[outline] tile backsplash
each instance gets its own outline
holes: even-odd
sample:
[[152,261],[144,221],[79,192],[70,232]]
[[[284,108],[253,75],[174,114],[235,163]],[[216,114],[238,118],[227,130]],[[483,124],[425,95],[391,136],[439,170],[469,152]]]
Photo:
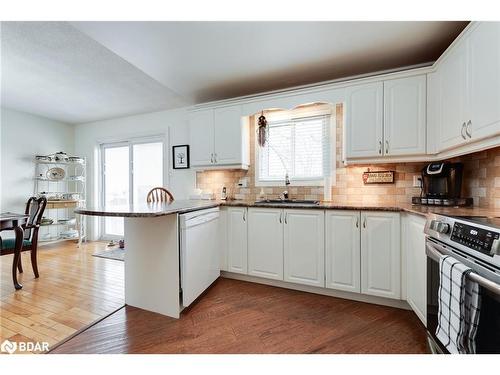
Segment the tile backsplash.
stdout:
[[[342,105],[336,105],[336,133],[337,137],[336,154],[336,182],[332,189],[332,202],[346,204],[386,204],[411,203],[411,197],[420,195],[420,188],[413,188],[413,175],[420,175],[420,171],[428,163],[396,163],[348,166],[342,165]],[[500,147],[452,159],[450,160],[464,162],[463,197],[473,197],[475,206],[494,208],[500,208]],[[218,199],[222,186],[226,186],[229,198],[255,200],[259,195],[261,187],[255,187],[255,128],[252,124],[250,132],[250,158],[251,164],[248,171],[236,170],[197,172],[196,180],[198,188],[204,191],[215,193]],[[362,173],[368,170],[372,171],[385,170],[395,170],[395,184],[364,185],[362,181]],[[309,199],[324,200],[324,190],[322,186],[289,186],[287,190],[292,198],[299,199]],[[285,185],[276,187],[264,187],[264,192],[268,198],[275,198],[285,189]],[[244,188],[236,186],[241,177],[248,177],[248,186]],[[254,120],[249,123],[254,124]]]

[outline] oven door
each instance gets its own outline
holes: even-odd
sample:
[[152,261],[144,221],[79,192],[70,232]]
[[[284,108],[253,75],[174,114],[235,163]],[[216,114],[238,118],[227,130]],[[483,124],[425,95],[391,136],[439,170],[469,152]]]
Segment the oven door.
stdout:
[[473,272],[480,276],[479,280],[481,299],[479,324],[476,337],[476,353],[500,353],[500,285],[499,283],[486,277],[496,270],[489,270],[478,264],[470,257],[449,246],[443,244],[433,239],[427,238],[426,243],[427,265],[427,327],[430,350],[434,353],[449,353],[446,349],[435,336],[438,323],[438,292],[440,280],[439,277],[439,257],[447,255],[451,256],[468,266],[472,268]]

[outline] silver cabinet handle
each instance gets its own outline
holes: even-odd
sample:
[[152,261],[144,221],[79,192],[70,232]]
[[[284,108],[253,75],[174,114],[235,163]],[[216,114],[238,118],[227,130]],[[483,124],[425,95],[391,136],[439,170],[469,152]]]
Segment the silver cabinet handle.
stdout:
[[363,226],[363,228],[366,228],[366,217],[364,217]]
[[243,210],[243,221],[246,221],[246,210]]
[[285,213],[285,224],[287,224],[287,215],[289,214]]
[[212,152],[211,155],[211,163],[214,163],[214,156]]
[[356,217],[356,228],[359,228],[359,219],[360,218]]
[[282,213],[284,212],[280,211],[279,223],[282,223]]
[[464,140],[466,139],[466,136],[464,134],[464,130],[466,125],[465,121],[462,125],[461,131],[461,135]]
[[470,127],[471,129],[471,120],[469,120],[466,125],[465,128],[466,135],[470,138],[472,137],[471,134]]
[[379,149],[378,153],[381,154],[382,154],[382,141],[379,141]]
[[214,156],[214,163],[217,163],[217,153],[215,153]]
[[386,150],[385,148],[385,153],[388,154],[389,152],[389,143],[387,139],[385,142]]

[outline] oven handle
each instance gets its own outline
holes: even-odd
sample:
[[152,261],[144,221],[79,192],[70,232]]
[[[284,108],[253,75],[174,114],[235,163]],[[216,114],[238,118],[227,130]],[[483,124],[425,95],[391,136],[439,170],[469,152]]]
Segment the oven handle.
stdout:
[[[471,280],[476,282],[483,287],[500,296],[500,285],[472,271],[468,276]],[[451,255],[452,253],[444,248],[437,244],[426,241],[426,253],[429,257],[435,261],[439,262],[440,258],[445,255]]]

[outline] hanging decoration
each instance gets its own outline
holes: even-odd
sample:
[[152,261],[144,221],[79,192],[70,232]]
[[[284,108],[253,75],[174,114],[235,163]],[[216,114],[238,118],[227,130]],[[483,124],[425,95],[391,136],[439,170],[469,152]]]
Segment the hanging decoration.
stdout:
[[260,117],[259,115],[258,122],[257,139],[259,147],[264,147],[267,139],[267,120],[265,116],[263,110]]

